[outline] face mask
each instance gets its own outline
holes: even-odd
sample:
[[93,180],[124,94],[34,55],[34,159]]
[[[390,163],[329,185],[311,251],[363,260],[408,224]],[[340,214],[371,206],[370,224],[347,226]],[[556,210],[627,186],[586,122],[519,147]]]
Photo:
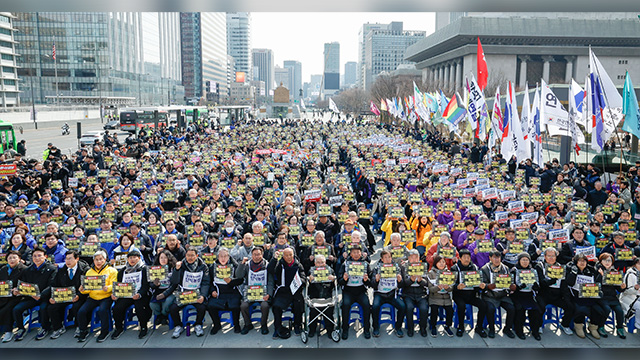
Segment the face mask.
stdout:
[[227,233],[232,233],[234,229],[233,227],[226,227],[225,229]]
[[72,202],[64,202],[65,205],[69,205],[70,207],[71,203]]

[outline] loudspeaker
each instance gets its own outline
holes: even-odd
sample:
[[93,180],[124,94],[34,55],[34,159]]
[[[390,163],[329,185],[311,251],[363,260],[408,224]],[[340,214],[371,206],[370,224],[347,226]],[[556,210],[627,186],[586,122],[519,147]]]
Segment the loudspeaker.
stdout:
[[81,122],[77,122],[77,139],[80,139],[82,136],[81,126]]

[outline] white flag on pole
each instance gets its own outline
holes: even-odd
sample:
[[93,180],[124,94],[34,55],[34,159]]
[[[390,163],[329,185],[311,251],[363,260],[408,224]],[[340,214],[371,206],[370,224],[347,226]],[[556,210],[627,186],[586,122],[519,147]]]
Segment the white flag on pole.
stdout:
[[560,102],[557,97],[549,87],[544,80],[542,80],[541,93],[541,104],[540,106],[542,130],[544,131],[545,124],[550,135],[561,135],[568,136],[569,127],[568,120],[568,113]]
[[329,109],[334,112],[337,113],[339,113],[340,112],[334,101],[333,101],[331,97],[329,100]]

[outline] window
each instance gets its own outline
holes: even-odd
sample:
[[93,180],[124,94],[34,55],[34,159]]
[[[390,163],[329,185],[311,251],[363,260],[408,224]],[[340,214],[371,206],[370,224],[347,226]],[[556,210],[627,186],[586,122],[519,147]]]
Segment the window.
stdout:
[[12,48],[12,43],[10,42],[4,41],[0,41],[0,47],[3,47]]
[[14,85],[16,85],[16,81],[15,80],[5,79],[4,81],[4,85],[16,86]]
[[7,54],[2,54],[1,56],[2,60],[6,60],[13,61],[13,55]]
[[8,29],[4,28],[0,28],[0,34],[8,35],[10,36],[12,35],[12,31]]
[[7,73],[14,73],[14,68],[10,67],[2,67],[2,72]]

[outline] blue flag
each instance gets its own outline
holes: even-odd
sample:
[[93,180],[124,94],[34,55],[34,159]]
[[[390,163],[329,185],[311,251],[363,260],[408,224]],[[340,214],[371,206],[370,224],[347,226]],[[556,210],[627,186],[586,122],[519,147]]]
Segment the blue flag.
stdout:
[[640,110],[634,88],[631,81],[628,71],[627,70],[623,93],[623,111],[625,118],[622,130],[626,131],[633,134],[638,138],[640,138]]

